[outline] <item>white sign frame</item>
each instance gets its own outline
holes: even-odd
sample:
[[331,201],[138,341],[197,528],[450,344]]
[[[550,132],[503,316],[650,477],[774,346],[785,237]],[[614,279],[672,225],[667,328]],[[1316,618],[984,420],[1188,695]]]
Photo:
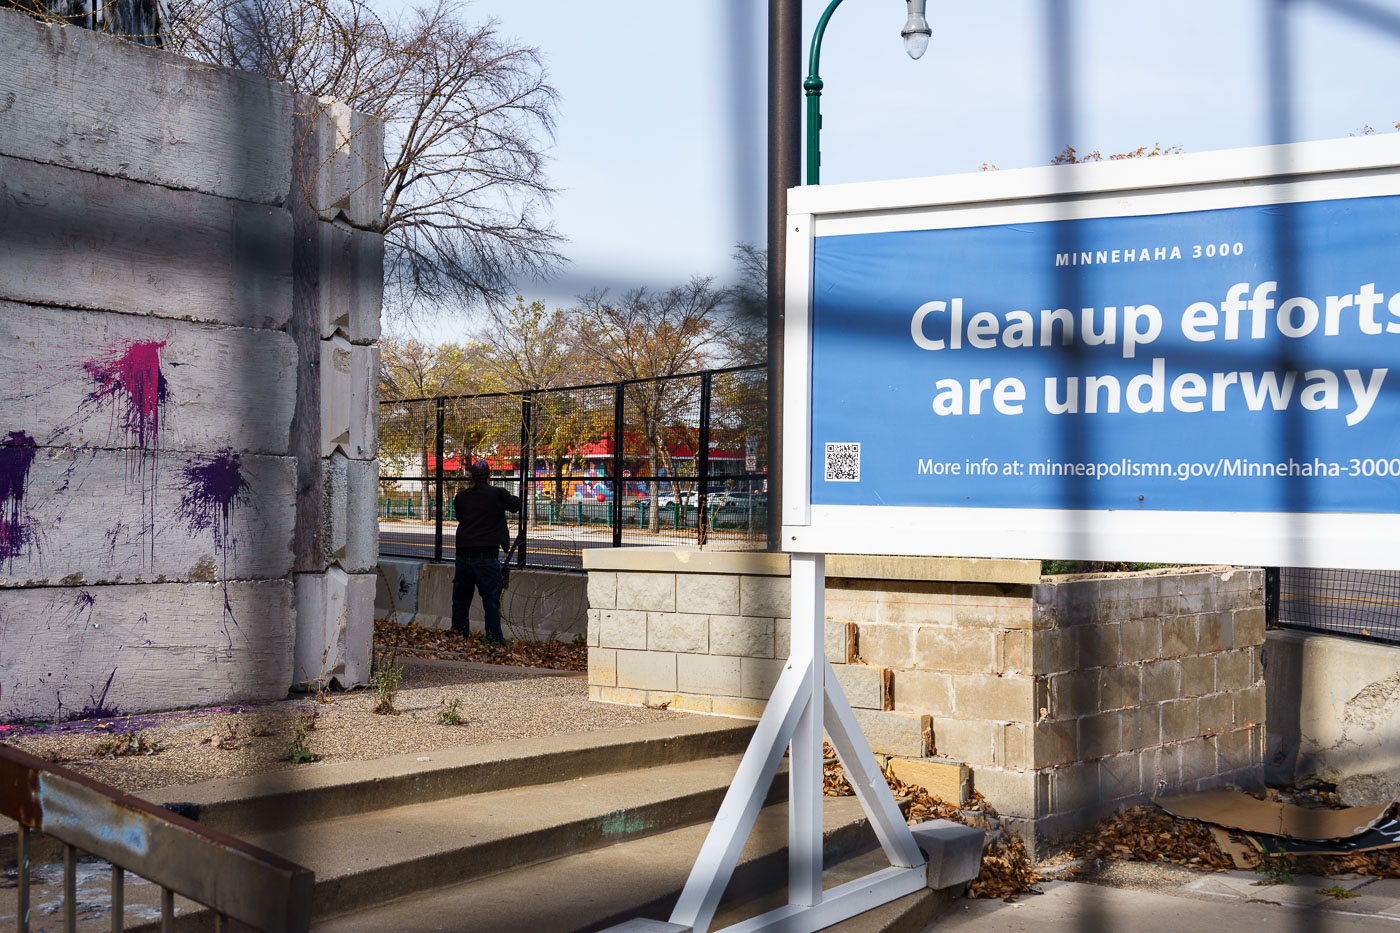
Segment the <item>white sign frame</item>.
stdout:
[[884,182],[796,188],[789,190],[784,366],[782,550],[790,552],[1181,562],[1400,570],[1400,514],[1087,510],[813,505],[811,476],[812,296],[814,241],[819,236],[1160,214],[1327,199],[1400,194],[1400,137],[1387,135],[1163,157]]

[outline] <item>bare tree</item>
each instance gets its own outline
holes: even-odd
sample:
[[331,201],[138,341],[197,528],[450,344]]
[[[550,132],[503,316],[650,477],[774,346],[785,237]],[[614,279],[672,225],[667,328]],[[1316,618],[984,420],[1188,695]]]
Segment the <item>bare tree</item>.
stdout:
[[251,70],[286,83],[300,93],[339,101],[381,120],[385,131],[384,208],[377,228],[386,236],[386,306],[391,316],[412,317],[454,306],[460,309],[507,305],[516,276],[547,276],[564,261],[559,251],[563,239],[545,214],[554,191],[547,181],[545,150],[553,138],[557,100],[538,51],[502,38],[494,21],[470,25],[458,0],[431,0],[392,19],[381,18],[361,0],[171,0],[171,33],[175,50],[208,62]]
[[[701,369],[710,362],[713,342],[728,295],[726,290],[714,288],[710,277],[695,277],[687,284],[656,293],[642,287],[626,292],[619,301],[611,301],[604,291],[582,297],[573,332],[577,349],[594,361],[608,378],[615,380],[647,380],[630,383],[624,391],[642,426],[650,475],[656,477],[663,466],[672,478],[678,476],[667,436],[679,427],[682,412],[694,404],[698,387],[691,381],[657,379]],[[652,532],[659,530],[659,509],[652,507],[647,521]]]
[[766,249],[750,243],[739,243],[732,254],[739,267],[740,279],[730,290],[728,295],[726,324],[717,332],[717,342],[725,365],[751,365],[765,363],[767,356],[767,302],[768,254]]

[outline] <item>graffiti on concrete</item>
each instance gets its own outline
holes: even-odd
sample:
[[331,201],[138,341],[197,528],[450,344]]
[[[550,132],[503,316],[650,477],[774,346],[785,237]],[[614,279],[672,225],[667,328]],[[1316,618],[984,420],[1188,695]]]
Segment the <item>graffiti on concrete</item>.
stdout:
[[[187,460],[182,470],[184,491],[176,514],[184,520],[190,535],[212,534],[215,552],[220,557],[225,619],[237,627],[228,596],[227,560],[237,547],[237,540],[231,528],[235,507],[248,501],[249,487],[243,475],[241,457],[229,447],[214,454]],[[228,649],[232,648],[231,634],[226,623],[225,634],[229,639]]]
[[25,507],[25,494],[30,469],[37,453],[37,446],[33,437],[23,430],[10,432],[0,444],[0,563],[12,564],[16,557],[27,552],[37,544],[37,534],[32,521]]

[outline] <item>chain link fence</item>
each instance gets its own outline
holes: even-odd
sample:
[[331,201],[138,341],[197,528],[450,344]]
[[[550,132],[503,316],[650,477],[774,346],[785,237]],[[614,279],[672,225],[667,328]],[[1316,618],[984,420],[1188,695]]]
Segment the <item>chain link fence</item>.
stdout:
[[766,366],[751,366],[686,374],[671,377],[526,392],[382,401],[380,429],[381,480],[379,492],[380,554],[448,561],[455,558],[453,496],[467,483],[470,463],[484,458],[492,467],[493,482],[522,497],[525,506],[514,522],[516,566],[580,570],[584,548],[662,545],[728,550],[764,550],[767,546]]
[[1400,645],[1400,572],[1347,569],[1281,568],[1268,573],[1270,613],[1280,626]]

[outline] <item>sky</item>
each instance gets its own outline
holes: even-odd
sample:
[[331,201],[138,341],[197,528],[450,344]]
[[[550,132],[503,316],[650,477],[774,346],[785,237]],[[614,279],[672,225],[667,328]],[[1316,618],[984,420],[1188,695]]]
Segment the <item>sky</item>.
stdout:
[[[1400,118],[1400,0],[1004,0],[950,3],[928,0],[932,39],[922,60],[909,60],[899,37],[906,6],[898,0],[845,0],[830,21],[822,48],[823,184],[976,172],[986,162],[1004,169],[1046,164],[1066,146],[1112,154],[1158,143],[1193,152],[1347,136],[1366,124],[1387,133]],[[763,243],[766,223],[766,0],[593,0],[475,0],[465,8],[468,19],[497,19],[501,33],[540,50],[560,99],[557,137],[550,149],[549,179],[560,190],[552,209],[570,263],[554,281],[517,281],[520,295],[562,307],[589,290],[664,287],[704,274],[726,284],[737,275],[732,253],[738,242]],[[425,337],[462,340],[471,324],[457,317],[426,328]],[[810,34],[827,0],[803,0],[804,61]]]

